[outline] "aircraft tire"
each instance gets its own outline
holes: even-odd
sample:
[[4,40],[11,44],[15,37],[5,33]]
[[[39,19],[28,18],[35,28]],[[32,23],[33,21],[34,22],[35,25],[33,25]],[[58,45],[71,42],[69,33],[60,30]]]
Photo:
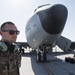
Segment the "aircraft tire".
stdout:
[[37,55],[37,61],[41,61],[41,54],[40,51]]
[[43,54],[43,61],[46,61],[47,60],[45,51]]

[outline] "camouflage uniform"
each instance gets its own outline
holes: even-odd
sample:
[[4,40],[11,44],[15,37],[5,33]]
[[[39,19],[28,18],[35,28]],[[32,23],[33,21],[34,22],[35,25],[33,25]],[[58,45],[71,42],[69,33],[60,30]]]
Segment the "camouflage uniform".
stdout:
[[0,51],[0,75],[21,75],[19,73],[19,69],[21,65],[21,53],[17,50],[16,50],[12,52],[11,52],[7,50],[7,51],[4,52]]

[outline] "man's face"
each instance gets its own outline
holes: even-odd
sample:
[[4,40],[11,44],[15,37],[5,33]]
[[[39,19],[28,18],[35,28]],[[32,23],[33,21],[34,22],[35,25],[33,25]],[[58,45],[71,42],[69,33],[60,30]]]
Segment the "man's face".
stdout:
[[4,41],[8,41],[6,42],[12,43],[16,41],[17,37],[16,32],[14,34],[10,34],[9,30],[12,30],[17,31],[17,30],[16,26],[12,25],[6,24],[4,30],[8,30],[9,31],[1,32],[3,42]]

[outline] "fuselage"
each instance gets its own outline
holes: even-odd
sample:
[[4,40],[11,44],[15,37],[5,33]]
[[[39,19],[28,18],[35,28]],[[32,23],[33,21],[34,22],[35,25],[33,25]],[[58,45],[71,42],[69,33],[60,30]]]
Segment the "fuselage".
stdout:
[[33,48],[36,48],[43,45],[49,45],[54,46],[55,45],[57,41],[60,37],[65,25],[67,17],[68,12],[66,7],[65,6],[60,4],[55,4],[57,5],[51,5],[53,6],[50,5],[42,7],[36,10],[30,18],[27,23],[25,32],[26,34],[27,41],[29,45]]

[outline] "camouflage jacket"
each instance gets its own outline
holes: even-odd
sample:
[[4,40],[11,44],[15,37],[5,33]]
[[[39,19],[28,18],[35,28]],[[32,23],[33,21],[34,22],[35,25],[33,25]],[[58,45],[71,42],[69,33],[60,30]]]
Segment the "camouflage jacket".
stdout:
[[[12,52],[8,51],[6,51],[4,52],[0,51],[0,72],[1,74],[0,75],[3,74],[1,75],[19,75],[18,72],[21,65],[21,53],[17,50],[16,50]],[[13,73],[14,73],[15,74],[13,74]]]

